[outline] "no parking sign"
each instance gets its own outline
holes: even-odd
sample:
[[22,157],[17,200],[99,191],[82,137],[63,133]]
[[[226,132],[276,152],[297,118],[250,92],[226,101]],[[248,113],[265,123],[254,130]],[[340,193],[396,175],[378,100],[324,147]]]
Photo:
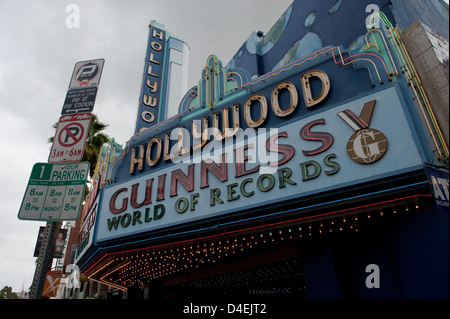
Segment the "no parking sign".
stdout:
[[65,115],[61,116],[59,120],[58,125],[51,150],[50,151],[48,162],[51,163],[60,163],[81,161],[84,153],[86,139],[88,134],[91,117],[91,113],[78,113],[80,114]]

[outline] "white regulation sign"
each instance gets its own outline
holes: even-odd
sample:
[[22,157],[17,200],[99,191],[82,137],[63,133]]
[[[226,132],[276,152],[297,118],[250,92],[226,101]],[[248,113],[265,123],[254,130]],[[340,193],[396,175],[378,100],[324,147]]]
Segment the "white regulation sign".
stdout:
[[86,139],[88,134],[91,117],[91,113],[78,113],[80,114],[65,115],[61,116],[59,120],[58,125],[52,146],[50,152],[48,162],[51,163],[59,163],[76,162],[81,161],[84,153]]
[[98,87],[100,80],[104,62],[104,59],[95,59],[97,60],[83,61],[77,62],[74,69],[69,86],[69,90],[94,87]]
[[36,163],[33,167],[17,218],[24,220],[55,221],[58,220],[74,220],[78,218],[84,195],[85,186],[89,171],[89,162],[79,162],[81,163],[61,164]]

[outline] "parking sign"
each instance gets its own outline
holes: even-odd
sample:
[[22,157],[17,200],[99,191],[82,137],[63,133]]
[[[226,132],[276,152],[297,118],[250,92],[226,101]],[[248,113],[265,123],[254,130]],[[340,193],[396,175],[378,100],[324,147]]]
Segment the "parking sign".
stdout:
[[49,156],[48,163],[64,163],[81,161],[84,153],[86,139],[88,134],[91,117],[91,113],[78,113],[80,114],[65,115],[61,116],[59,120],[58,125]]
[[79,162],[81,163],[60,164],[36,163],[33,167],[18,215],[19,219],[30,220],[50,221],[67,220],[74,220],[78,218],[83,197],[86,182],[89,172],[89,162]]
[[74,69],[69,86],[69,90],[85,88],[98,87],[100,80],[104,62],[104,59],[95,59],[97,60],[83,61],[77,62]]

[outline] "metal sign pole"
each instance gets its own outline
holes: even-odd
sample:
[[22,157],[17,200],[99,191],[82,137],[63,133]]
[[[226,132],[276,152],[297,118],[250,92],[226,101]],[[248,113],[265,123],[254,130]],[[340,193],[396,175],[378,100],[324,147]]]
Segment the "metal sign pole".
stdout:
[[30,293],[30,299],[41,299],[42,295],[42,291],[44,286],[45,281],[45,277],[47,273],[51,268],[54,250],[54,246],[59,228],[61,227],[61,222],[47,222],[42,243],[37,261],[33,280]]

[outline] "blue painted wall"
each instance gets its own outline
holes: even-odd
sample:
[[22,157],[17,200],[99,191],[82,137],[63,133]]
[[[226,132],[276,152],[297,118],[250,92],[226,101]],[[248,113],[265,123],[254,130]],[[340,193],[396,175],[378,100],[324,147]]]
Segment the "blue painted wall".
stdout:
[[341,45],[346,49],[350,49],[357,45],[357,39],[366,34],[365,22],[376,6],[384,13],[394,26],[398,26],[404,30],[416,21],[420,21],[424,23],[448,40],[449,36],[449,6],[442,0],[429,0],[425,1],[413,0],[346,0],[329,0],[311,1],[295,0],[270,30],[264,36],[262,32],[253,32],[246,41],[236,53],[227,66],[244,68],[254,77],[267,73],[293,60],[297,59],[328,45],[337,46]]
[[245,68],[253,77],[267,73],[294,60],[307,55],[329,45],[334,46],[342,45],[345,50],[355,45],[354,41],[367,33],[365,25],[366,18],[373,12],[366,12],[366,6],[371,5],[377,5],[387,16],[390,20],[394,20],[388,7],[384,7],[386,0],[370,0],[352,1],[332,0],[306,1],[296,0],[292,4],[266,35],[262,36],[256,32],[252,33],[248,39],[237,52],[230,62],[228,66]]

